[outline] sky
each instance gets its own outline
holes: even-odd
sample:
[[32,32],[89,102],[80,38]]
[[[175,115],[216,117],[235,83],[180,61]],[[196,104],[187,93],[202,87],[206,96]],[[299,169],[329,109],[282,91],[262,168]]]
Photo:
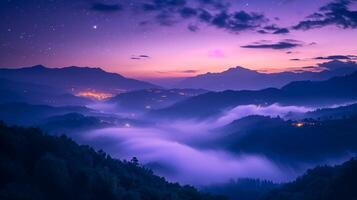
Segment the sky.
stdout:
[[357,59],[357,0],[0,0],[0,67],[13,68],[40,64],[51,67],[80,66],[100,67],[111,72],[116,72],[133,78],[143,78],[186,77],[208,72],[218,72],[237,66],[270,72],[287,70],[311,65],[335,59],[351,61]]

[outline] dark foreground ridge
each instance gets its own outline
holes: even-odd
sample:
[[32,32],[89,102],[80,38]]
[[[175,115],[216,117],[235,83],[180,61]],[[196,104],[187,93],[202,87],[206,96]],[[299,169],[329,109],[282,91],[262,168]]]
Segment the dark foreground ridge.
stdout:
[[9,127],[0,122],[0,199],[9,200],[70,200],[74,199],[79,200],[125,200],[138,200],[142,199],[149,200],[217,200],[225,198],[201,193],[191,186],[181,186],[175,183],[169,183],[163,178],[154,175],[152,171],[139,165],[136,159],[130,161],[122,161],[114,159],[102,151],[97,152],[89,146],[80,146],[66,136],[56,137],[45,134],[37,129],[31,128]]
[[293,182],[283,185],[282,187],[271,192],[263,199],[266,200],[357,200],[357,192],[356,188],[357,184],[357,162],[356,158],[344,163],[344,164],[332,167],[326,166],[322,166],[309,170],[302,176],[298,178]]

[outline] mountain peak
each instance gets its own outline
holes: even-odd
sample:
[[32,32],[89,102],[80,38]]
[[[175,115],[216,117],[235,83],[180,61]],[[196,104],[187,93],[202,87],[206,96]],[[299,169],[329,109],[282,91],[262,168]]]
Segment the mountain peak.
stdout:
[[254,70],[250,70],[250,69],[238,66],[230,68],[227,70],[223,72],[256,72]]
[[31,67],[24,67],[23,69],[27,68],[30,69],[46,69],[46,67],[40,64],[36,65],[35,65]]

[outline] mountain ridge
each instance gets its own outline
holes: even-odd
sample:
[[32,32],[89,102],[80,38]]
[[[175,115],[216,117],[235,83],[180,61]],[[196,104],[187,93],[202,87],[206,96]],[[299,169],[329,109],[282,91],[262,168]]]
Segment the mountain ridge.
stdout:
[[344,62],[336,60],[331,62],[322,63],[315,67],[313,67],[321,71],[316,72],[304,70],[296,72],[292,71],[279,72],[275,73],[264,73],[239,66],[233,67],[221,72],[213,73],[210,72],[185,79],[175,86],[179,88],[188,88],[203,89],[215,91],[234,90],[257,90],[269,87],[274,87],[279,88],[293,81],[314,80],[324,80],[336,76],[346,75],[352,73],[357,70],[357,63],[353,62]]
[[142,89],[159,88],[161,87],[147,82],[125,77],[117,73],[107,72],[100,68],[84,67],[71,66],[60,68],[51,68],[40,65],[35,65],[30,67],[14,68],[4,68],[0,69],[0,78],[2,78],[14,81],[28,82],[46,85],[63,89],[69,92],[85,90],[95,90],[117,94],[123,91]]

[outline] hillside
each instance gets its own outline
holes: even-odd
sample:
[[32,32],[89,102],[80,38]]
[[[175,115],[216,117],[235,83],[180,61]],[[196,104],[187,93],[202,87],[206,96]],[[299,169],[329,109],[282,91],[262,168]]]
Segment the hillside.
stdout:
[[309,170],[302,176],[298,178],[294,181],[290,183],[284,185],[280,188],[273,191],[267,195],[263,200],[295,200],[299,199],[304,200],[353,200],[357,199],[357,192],[356,188],[357,182],[357,162],[356,158],[351,160],[340,165],[331,167],[329,166],[322,166]]
[[129,162],[114,159],[102,151],[96,151],[88,146],[80,146],[65,136],[59,137],[48,136],[37,129],[14,127],[9,127],[0,122],[0,178],[0,199],[23,200],[45,200],[49,199],[56,200],[91,200],[97,199],[116,200],[138,200],[142,199],[149,200],[181,200],[197,200],[224,199],[222,198],[200,193],[192,187],[169,183],[163,178],[154,175],[151,170],[141,167],[136,158]]

